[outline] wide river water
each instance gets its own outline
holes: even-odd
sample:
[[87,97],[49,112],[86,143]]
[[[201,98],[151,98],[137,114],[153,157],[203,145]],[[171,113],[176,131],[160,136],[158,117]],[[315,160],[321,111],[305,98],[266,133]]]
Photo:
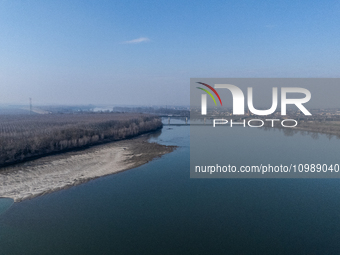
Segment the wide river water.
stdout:
[[[189,166],[189,126],[165,126],[161,132],[154,134],[151,140],[164,144],[179,146],[177,150],[140,167],[116,174],[100,178],[78,186],[14,204],[0,215],[0,254],[163,254],[340,254],[340,179],[190,179]],[[338,155],[340,140],[333,138],[329,140],[324,134],[316,140],[307,135],[296,134],[292,137],[315,145],[322,144],[324,155]],[[285,142],[288,138],[281,132],[277,130],[270,133],[278,141]],[[268,131],[257,129],[253,131],[256,136],[266,136]],[[309,147],[306,152],[302,150],[298,153],[314,153]],[[245,137],[248,143],[252,143],[250,137]],[[11,201],[2,201],[8,205]]]

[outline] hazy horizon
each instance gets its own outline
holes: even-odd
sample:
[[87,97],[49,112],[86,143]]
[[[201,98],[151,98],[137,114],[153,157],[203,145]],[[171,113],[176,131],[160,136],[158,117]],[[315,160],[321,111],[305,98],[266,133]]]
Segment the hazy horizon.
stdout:
[[0,4],[0,77],[0,104],[28,104],[28,97],[33,98],[34,105],[78,105],[91,104],[140,105],[189,105],[189,90],[190,78],[197,77],[227,78],[264,77],[340,77],[338,69],[340,62],[340,38],[338,33],[340,8],[340,1],[288,1],[282,2],[226,1],[165,2],[157,1],[28,1],[10,1],[2,0]]

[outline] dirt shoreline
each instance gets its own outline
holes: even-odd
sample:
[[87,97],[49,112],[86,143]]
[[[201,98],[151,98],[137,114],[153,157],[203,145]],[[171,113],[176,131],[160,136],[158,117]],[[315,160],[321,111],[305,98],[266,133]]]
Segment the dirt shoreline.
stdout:
[[1,168],[0,175],[0,197],[6,197],[14,199],[15,203],[31,198],[74,186],[102,176],[108,175],[134,168],[144,164],[156,158],[173,151],[177,146],[168,146],[147,142],[149,135],[144,135],[134,138],[95,146],[85,150],[68,152],[61,154],[48,156],[16,165]]

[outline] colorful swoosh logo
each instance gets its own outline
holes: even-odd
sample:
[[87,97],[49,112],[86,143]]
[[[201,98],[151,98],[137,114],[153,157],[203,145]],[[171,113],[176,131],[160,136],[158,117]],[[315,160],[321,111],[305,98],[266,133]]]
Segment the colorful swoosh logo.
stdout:
[[[222,107],[222,102],[220,97],[216,90],[214,88],[207,84],[200,82],[196,82],[207,87],[215,93],[215,94],[218,98],[220,102],[220,103]],[[206,93],[210,95],[210,96],[213,100],[216,106],[217,106],[216,100],[215,99],[213,95],[208,90],[198,87],[197,88],[202,90],[206,92]]]

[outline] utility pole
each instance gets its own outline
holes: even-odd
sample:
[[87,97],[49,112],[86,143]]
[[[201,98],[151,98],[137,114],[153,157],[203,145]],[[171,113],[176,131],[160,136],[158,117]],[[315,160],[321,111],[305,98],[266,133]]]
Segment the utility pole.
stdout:
[[29,98],[30,102],[30,116],[32,113],[32,98]]

